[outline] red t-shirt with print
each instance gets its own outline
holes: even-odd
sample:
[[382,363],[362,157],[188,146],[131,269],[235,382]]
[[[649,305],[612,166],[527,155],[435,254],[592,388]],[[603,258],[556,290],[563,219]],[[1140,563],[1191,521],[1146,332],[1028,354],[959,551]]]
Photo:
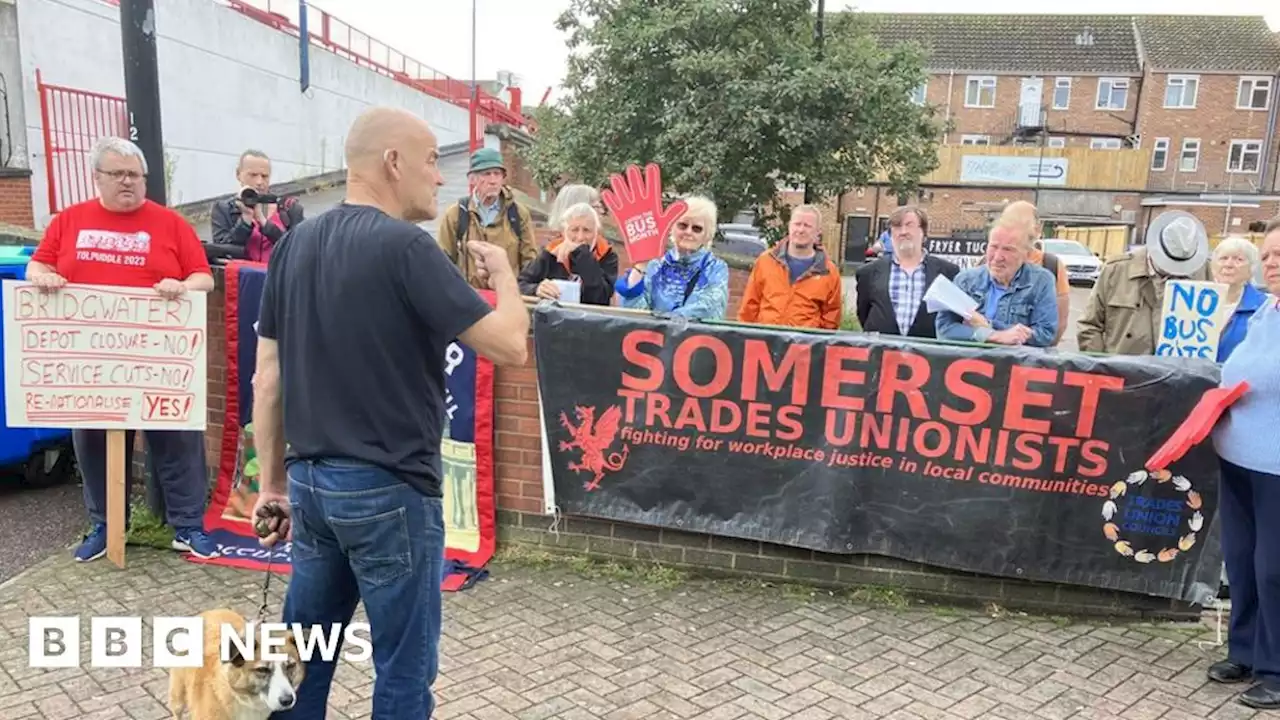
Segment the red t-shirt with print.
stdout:
[[193,272],[211,273],[210,267],[199,237],[189,223],[175,211],[148,200],[134,212],[122,213],[107,211],[96,198],[66,208],[52,221],[31,260],[54,267],[69,283],[141,287],[151,287],[165,279],[186,280]]

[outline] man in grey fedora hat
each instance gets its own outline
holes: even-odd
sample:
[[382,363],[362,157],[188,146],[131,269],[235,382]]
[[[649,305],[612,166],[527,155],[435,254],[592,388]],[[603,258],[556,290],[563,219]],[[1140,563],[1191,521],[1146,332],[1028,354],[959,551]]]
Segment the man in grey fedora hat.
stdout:
[[1210,281],[1209,266],[1210,249],[1205,227],[1194,215],[1181,211],[1169,211],[1157,217],[1148,229],[1146,244],[1105,263],[1078,324],[1077,343],[1081,351],[1113,354],[1154,355],[1163,308],[1165,283],[1169,278]]

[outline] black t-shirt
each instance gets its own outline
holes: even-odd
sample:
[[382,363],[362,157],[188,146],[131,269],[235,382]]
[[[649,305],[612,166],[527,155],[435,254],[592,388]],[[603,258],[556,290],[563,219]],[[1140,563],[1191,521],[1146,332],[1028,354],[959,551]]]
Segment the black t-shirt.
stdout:
[[350,458],[387,468],[428,496],[441,496],[441,443],[445,411],[445,352],[449,344],[492,309],[468,284],[426,230],[393,218],[373,207],[343,204],[294,228],[273,251],[264,288],[258,329],[260,336],[278,341],[281,368],[285,438],[293,458]]

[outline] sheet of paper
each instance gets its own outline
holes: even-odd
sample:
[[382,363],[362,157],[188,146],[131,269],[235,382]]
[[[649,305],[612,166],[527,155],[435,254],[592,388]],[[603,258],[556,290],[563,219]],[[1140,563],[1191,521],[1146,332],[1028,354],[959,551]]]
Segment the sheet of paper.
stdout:
[[934,313],[945,310],[955,313],[966,319],[978,308],[978,303],[947,278],[940,274],[926,291],[925,300],[928,311]]
[[581,303],[581,285],[580,281],[572,280],[552,280],[559,290],[560,294],[559,301],[563,303]]

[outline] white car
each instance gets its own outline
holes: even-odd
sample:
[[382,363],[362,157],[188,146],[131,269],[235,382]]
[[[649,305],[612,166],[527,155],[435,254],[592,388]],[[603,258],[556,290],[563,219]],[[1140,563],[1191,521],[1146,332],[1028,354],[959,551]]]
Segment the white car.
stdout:
[[1043,244],[1043,250],[1058,257],[1060,262],[1066,265],[1068,279],[1071,284],[1086,284],[1090,286],[1094,285],[1099,277],[1103,262],[1098,256],[1083,245],[1076,241],[1065,239],[1044,239]]

